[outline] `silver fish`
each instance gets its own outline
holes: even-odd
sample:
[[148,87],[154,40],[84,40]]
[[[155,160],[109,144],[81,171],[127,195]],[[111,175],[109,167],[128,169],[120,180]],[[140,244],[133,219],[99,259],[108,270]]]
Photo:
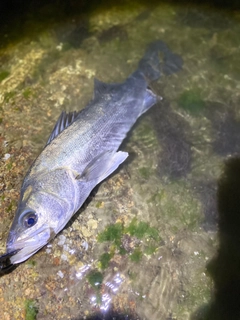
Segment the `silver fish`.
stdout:
[[[159,98],[148,87],[149,82],[159,79],[161,71],[168,75],[181,69],[183,63],[180,56],[172,53],[163,41],[157,41],[150,44],[136,71],[127,78],[125,82],[118,84],[106,84],[95,79],[94,84],[94,97],[84,109],[79,112],[65,113],[61,114],[50,136],[45,147],[30,168],[24,179],[21,189],[20,200],[9,234],[7,242],[7,253],[0,258],[0,268],[5,269],[9,265],[17,264],[23,262],[44,246],[57,234],[61,231],[70,219],[79,209],[85,201],[94,187],[113,173],[128,156],[128,152],[118,151],[119,147],[136,120],[140,116],[155,104]],[[159,61],[159,52],[162,52],[164,57],[162,62]]]

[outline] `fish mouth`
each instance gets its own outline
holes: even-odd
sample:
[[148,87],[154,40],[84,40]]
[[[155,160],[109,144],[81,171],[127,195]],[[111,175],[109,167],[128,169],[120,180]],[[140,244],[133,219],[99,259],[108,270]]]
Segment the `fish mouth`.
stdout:
[[11,257],[16,254],[19,250],[20,249],[10,252],[4,254],[0,256],[0,275],[2,275],[2,271],[4,274],[6,270],[7,271],[10,270],[13,265],[10,260]]
[[[35,253],[48,243],[53,236],[52,232],[50,228],[46,226],[41,227],[41,228],[30,234],[21,236],[13,240],[7,242],[7,254],[11,255],[9,259],[10,259],[11,264],[17,264],[22,262],[26,260]],[[14,252],[14,254],[11,253]]]

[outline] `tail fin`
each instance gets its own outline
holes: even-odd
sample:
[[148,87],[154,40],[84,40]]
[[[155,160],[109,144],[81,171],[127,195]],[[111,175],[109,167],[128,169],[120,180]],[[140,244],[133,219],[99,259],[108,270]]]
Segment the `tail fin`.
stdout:
[[[172,53],[171,51],[163,41],[155,41],[150,44],[147,49],[143,58],[139,61],[138,71],[144,74],[144,75],[150,82],[158,79],[161,75],[161,70],[164,74],[169,75],[178,71],[182,68],[183,61],[180,55]],[[159,57],[159,53],[163,53],[163,62],[160,62]]]

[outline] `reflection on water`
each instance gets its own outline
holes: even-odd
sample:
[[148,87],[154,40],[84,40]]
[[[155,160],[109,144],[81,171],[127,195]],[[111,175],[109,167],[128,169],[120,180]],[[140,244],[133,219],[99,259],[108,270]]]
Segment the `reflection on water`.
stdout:
[[[183,57],[184,67],[180,73],[163,77],[153,84],[153,90],[165,99],[139,120],[121,147],[130,153],[128,161],[119,171],[100,185],[83,208],[61,233],[46,247],[12,272],[0,278],[1,316],[5,319],[23,319],[34,309],[33,318],[46,319],[231,319],[239,318],[238,253],[238,183],[237,178],[238,160],[222,165],[227,157],[237,157],[240,151],[239,134],[239,36],[240,26],[238,10],[231,14],[201,7],[189,7],[164,3],[151,5],[143,2],[130,5],[89,6],[81,1],[57,2],[53,4],[33,2],[18,10],[6,11],[6,19],[2,19],[0,56],[0,250],[4,253],[7,235],[17,204],[21,182],[31,163],[44,146],[55,121],[62,110],[81,110],[92,96],[94,77],[106,82],[121,82],[135,69],[148,43],[160,39],[166,42],[172,50]],[[217,225],[219,213],[220,219],[218,241]],[[219,180],[223,170],[225,174],[223,180]],[[217,294],[211,299],[214,287]],[[219,241],[221,246],[216,256]]]
[[108,291],[108,293],[101,293],[101,303],[98,303],[98,300],[96,295],[93,295],[91,298],[91,302],[93,306],[97,307],[102,311],[106,312],[109,308],[111,305],[112,298],[111,297],[112,294],[116,294],[119,289],[120,286],[124,279],[118,274],[116,274],[110,283],[110,281],[107,281],[105,284],[106,291]]

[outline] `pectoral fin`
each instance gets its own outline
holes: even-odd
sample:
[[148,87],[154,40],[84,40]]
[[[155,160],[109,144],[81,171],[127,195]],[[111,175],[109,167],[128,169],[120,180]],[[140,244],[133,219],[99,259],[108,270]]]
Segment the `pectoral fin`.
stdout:
[[98,183],[108,177],[111,173],[115,171],[122,162],[128,157],[128,153],[127,152],[117,151],[119,152],[106,151],[98,156],[92,160],[84,170],[81,175],[77,176],[76,180],[77,179],[79,180],[88,181],[97,180],[97,184]]

